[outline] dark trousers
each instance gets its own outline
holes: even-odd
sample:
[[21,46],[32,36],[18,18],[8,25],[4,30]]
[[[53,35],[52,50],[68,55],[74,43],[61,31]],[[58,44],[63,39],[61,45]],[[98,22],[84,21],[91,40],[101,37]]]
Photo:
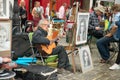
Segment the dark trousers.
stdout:
[[88,33],[98,39],[102,38],[103,37],[103,33],[105,33],[101,30],[89,30]]
[[28,18],[22,18],[21,21],[21,28],[23,24],[25,27],[25,23],[27,19]]
[[103,37],[99,39],[98,38],[96,45],[97,43],[97,47],[100,54],[102,58],[102,59],[107,60],[108,60],[110,56],[109,49],[109,43],[111,42],[115,42],[117,41],[113,38],[115,37]]
[[64,68],[65,69],[70,66],[68,56],[66,52],[66,51],[63,46],[57,46],[57,47],[53,49],[52,55],[58,55],[58,66],[56,67],[60,68]]
[[117,64],[120,64],[120,39],[119,42],[119,50],[118,55],[116,61]]

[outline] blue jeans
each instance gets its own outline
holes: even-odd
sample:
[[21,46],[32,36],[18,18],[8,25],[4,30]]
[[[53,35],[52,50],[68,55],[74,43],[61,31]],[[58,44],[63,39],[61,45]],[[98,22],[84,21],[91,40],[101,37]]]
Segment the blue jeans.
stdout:
[[99,39],[98,38],[96,45],[97,43],[97,47],[100,54],[102,58],[102,59],[107,60],[109,59],[110,55],[109,50],[109,46],[110,42],[114,42],[117,41],[113,38],[115,37],[103,37]]

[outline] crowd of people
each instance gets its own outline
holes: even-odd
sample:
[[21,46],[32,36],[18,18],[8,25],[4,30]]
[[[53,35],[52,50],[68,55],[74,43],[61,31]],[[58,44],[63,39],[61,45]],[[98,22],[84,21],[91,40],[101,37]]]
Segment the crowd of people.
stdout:
[[[109,50],[110,46],[110,42],[118,42],[119,44],[119,50],[116,61],[109,69],[113,69],[112,70],[116,69],[120,69],[120,34],[120,4],[115,4],[111,7],[110,11],[111,9],[113,16],[113,20],[111,23],[111,27],[109,30],[109,34],[108,32],[105,36],[104,33],[104,26],[100,24],[100,21],[103,21],[103,17],[107,19],[108,19],[108,16],[105,16],[106,10],[105,6],[102,6],[98,5],[98,6],[93,8],[93,10],[90,10],[90,14],[88,28],[88,34],[89,34],[97,38],[97,43],[96,41],[97,48],[100,54],[101,58],[100,63],[106,63],[109,58],[110,58],[110,54]],[[48,29],[50,24],[49,22],[50,16],[49,7],[50,9],[50,4],[48,3],[44,13],[44,8],[41,6],[39,1],[35,1],[34,4],[34,6],[32,10],[32,14],[34,26],[35,29],[33,35],[32,43],[35,45],[37,44],[42,45],[48,46],[54,43],[58,40],[59,40],[59,37],[56,38],[51,40],[47,38],[48,34]],[[63,72],[61,71],[67,70],[71,71],[72,69],[71,65],[70,65],[67,53],[63,46],[56,46],[51,50],[53,51],[49,54],[43,51],[45,54],[50,55],[58,55],[58,62],[57,69],[58,67],[58,72]],[[56,13],[56,16],[60,19],[67,20],[71,19],[69,18],[75,19],[75,17],[76,11],[74,11],[76,7],[76,3],[73,4],[72,9],[69,5],[68,9],[66,6],[68,5],[65,3],[62,4],[64,5],[61,5],[58,11],[58,17]],[[27,24],[25,24],[27,20],[27,11],[25,7],[25,1],[23,0],[21,0],[20,5],[20,13],[21,23],[21,27],[25,26]],[[12,60],[9,58],[4,58],[0,57],[0,64],[3,63],[9,62]],[[80,9],[77,11],[86,11]]]
[[[109,9],[105,6],[104,6],[103,2],[99,2],[97,7],[92,7],[91,11],[90,9],[90,14],[88,28],[88,34],[93,36],[97,38],[98,39],[96,43],[97,47],[102,59],[100,61],[101,63],[105,63],[110,57],[109,49],[110,47],[110,42],[118,41],[119,43],[119,15],[120,11],[119,4],[115,4],[108,10]],[[34,4],[34,7],[32,11],[32,15],[34,24],[34,27],[38,27],[37,31],[35,31],[33,39],[34,41],[35,39],[34,43],[46,44],[47,45],[51,44],[51,41],[45,38],[42,38],[47,36],[47,34],[46,30],[44,31],[41,26],[45,26],[47,27],[49,23],[46,21],[50,19],[50,14],[49,10],[50,4],[48,3],[46,8],[45,11],[45,17],[44,14],[44,10],[42,6],[40,6],[40,2],[38,1],[37,0]],[[53,15],[57,16],[59,19],[68,20],[72,17],[74,17],[71,19],[75,19],[76,11],[76,9],[77,3],[75,2],[72,7],[69,6],[65,3],[62,4],[64,5],[61,5],[58,11],[59,12]],[[104,33],[104,29],[105,25],[101,24],[103,25],[99,24],[103,21],[103,23],[105,19],[108,19],[111,23],[110,33],[109,33],[105,35]],[[58,50],[54,52],[54,54],[62,49],[63,49],[64,52],[61,52],[57,53],[59,56],[60,62],[60,63],[62,62],[61,59],[63,58],[63,60],[65,59],[65,61],[69,62],[66,54],[65,50],[61,47],[56,49],[58,49]],[[116,64],[120,64],[119,57],[120,52],[119,51],[118,57],[115,64],[111,67],[108,69],[112,69],[116,68],[114,67],[115,65],[118,66],[117,69],[120,68],[120,66]],[[21,5],[20,10],[22,10],[22,13],[27,15],[23,3],[21,1]],[[80,8],[81,4],[81,3],[79,3],[78,12],[82,11],[86,11]],[[63,56],[59,54],[64,53],[65,53],[66,57],[64,58],[65,57],[60,57]],[[22,15],[21,18],[23,23],[21,24],[24,24],[24,20],[26,20],[27,17],[25,17],[25,19],[22,19]],[[109,15],[107,11],[111,12],[113,16]],[[110,18],[114,18],[113,19],[111,22]],[[58,62],[58,67],[60,67],[61,65],[60,66]],[[65,64],[67,63],[63,61],[63,63]],[[43,23],[46,22],[47,24]],[[63,66],[64,66],[63,69],[65,66],[64,64]],[[43,34],[41,33],[44,32]],[[23,8],[22,6],[23,5]],[[36,39],[37,38],[39,39]]]

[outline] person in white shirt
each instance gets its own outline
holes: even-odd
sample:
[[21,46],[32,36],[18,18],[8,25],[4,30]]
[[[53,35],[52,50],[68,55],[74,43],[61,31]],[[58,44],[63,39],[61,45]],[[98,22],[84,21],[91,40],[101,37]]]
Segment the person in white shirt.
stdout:
[[65,8],[67,5],[65,2],[59,9],[59,16],[57,16],[61,19],[65,19]]
[[41,13],[44,14],[44,10],[43,6],[40,6],[41,10]]
[[49,3],[48,3],[46,8],[45,13],[46,18],[49,18]]

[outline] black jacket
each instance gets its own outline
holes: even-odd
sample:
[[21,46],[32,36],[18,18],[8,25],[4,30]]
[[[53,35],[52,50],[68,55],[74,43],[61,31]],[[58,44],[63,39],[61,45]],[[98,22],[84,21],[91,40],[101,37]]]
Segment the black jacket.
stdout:
[[[27,10],[22,8],[23,7],[19,7],[20,15],[20,16],[25,15],[26,15],[26,19],[27,17]],[[21,16],[21,18],[22,18],[22,17]]]
[[49,45],[50,44],[50,40],[49,40],[46,38],[48,34],[47,31],[46,31],[39,27],[34,33],[33,35],[33,39],[32,40],[33,44],[38,44]]

